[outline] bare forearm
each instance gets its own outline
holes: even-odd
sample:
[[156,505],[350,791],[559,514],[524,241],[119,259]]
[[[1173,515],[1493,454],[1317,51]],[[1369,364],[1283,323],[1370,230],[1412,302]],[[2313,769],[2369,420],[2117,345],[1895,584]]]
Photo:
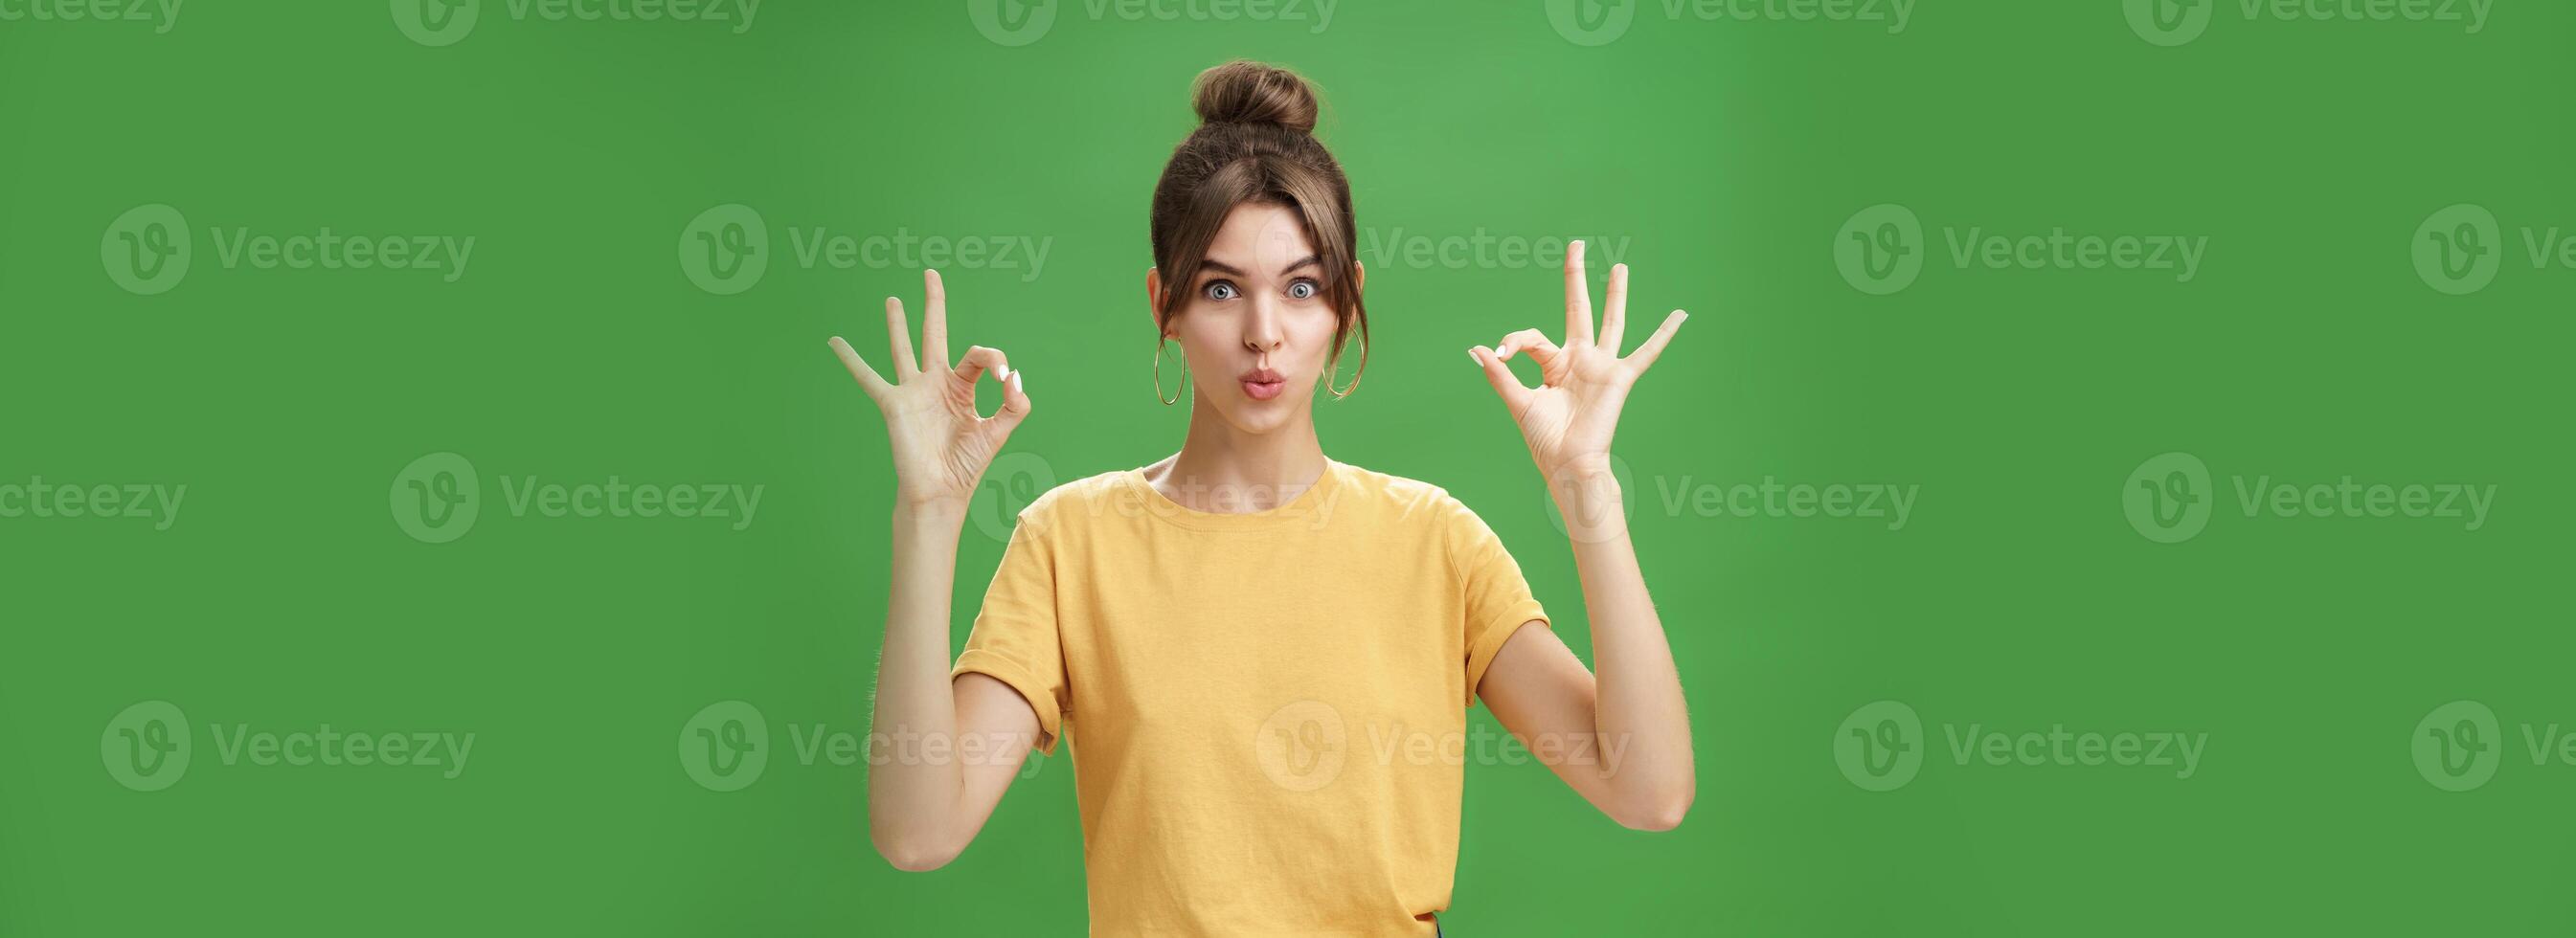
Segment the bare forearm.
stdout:
[[[958,720],[949,672],[950,616],[961,509],[934,505],[897,507],[894,520],[889,609],[877,680],[871,739],[953,738]],[[948,835],[962,788],[961,768],[954,759],[873,759],[868,788],[872,836],[888,855],[941,843]]]
[[1603,767],[1616,773],[1610,780],[1621,796],[1641,804],[1648,815],[1677,816],[1689,806],[1696,782],[1688,715],[1670,645],[1648,592],[1626,524],[1616,477],[1604,469],[1555,490],[1563,516],[1582,521],[1568,526],[1593,636],[1597,692],[1593,718],[1603,749]]

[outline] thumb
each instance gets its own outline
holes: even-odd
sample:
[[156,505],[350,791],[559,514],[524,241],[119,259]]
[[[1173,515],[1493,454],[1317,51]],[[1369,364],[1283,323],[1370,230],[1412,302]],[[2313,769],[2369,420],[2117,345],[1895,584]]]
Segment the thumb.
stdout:
[[1516,420],[1532,390],[1520,384],[1517,377],[1493,350],[1480,345],[1469,349],[1470,357],[1481,365],[1489,382],[1497,393],[1504,401]]

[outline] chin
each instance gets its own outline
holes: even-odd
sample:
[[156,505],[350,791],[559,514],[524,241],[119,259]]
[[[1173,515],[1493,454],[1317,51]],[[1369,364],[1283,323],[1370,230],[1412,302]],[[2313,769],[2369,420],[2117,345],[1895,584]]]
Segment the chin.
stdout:
[[1260,434],[1278,431],[1291,424],[1297,409],[1309,405],[1312,398],[1288,394],[1266,401],[1253,400],[1237,389],[1228,389],[1235,397],[1218,410],[1223,419],[1237,430],[1247,433]]

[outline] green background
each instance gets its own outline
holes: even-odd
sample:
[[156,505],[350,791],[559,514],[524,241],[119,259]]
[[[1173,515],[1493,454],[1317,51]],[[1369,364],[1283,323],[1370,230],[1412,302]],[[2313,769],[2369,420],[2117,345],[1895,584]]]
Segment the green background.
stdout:
[[[1606,45],[1570,42],[1539,4],[1338,3],[1331,22],[1130,18],[1063,0],[1037,42],[1007,47],[978,32],[967,4],[762,3],[748,32],[727,23],[523,20],[493,0],[459,43],[414,43],[379,3],[188,3],[165,34],[143,23],[0,20],[0,482],[186,484],[175,519],[0,517],[0,934],[1067,934],[1084,927],[1072,766],[1059,757],[1016,785],[972,848],[938,873],[895,872],[867,844],[863,767],[798,762],[790,731],[863,732],[885,605],[891,477],[879,418],[822,343],[842,332],[882,363],[881,297],[920,295],[914,266],[798,267],[788,230],[1042,239],[1043,271],[947,265],[954,342],[1007,350],[1039,402],[960,549],[954,636],[962,644],[1015,502],[1050,483],[1151,462],[1178,447],[1186,414],[1150,402],[1145,206],[1200,69],[1238,55],[1296,66],[1327,94],[1323,135],[1353,179],[1377,343],[1363,391],[1318,416],[1332,457],[1448,487],[1500,532],[1579,655],[1591,648],[1571,556],[1520,440],[1463,349],[1523,327],[1561,330],[1558,277],[1542,263],[1420,264],[1371,251],[1396,237],[1589,237],[1633,266],[1639,319],[1680,306],[1695,316],[1629,403],[1620,440],[1637,548],[1682,669],[1698,745],[1698,806],[1675,832],[1621,830],[1536,765],[1470,765],[1452,934],[2565,934],[2576,765],[2526,755],[2523,725],[2576,732],[2565,597],[2571,270],[2523,258],[2521,228],[2576,227],[2563,92],[2576,78],[2576,8],[2502,0],[2476,33],[2457,23],[2286,20],[2223,3],[2198,39],[2163,48],[2132,32],[2117,1],[1920,4],[1906,24],[1678,16],[1651,1]],[[224,765],[210,726],[477,733],[467,768]],[[476,236],[466,272],[225,267],[208,230]],[[2199,273],[1955,266],[1942,231],[2206,236]],[[2496,485],[2488,520],[2246,516],[2231,484],[2274,481]],[[763,486],[748,528],[717,519],[512,516],[502,484],[503,480]],[[2205,732],[2199,768],[1957,763],[1945,732]],[[1670,511],[1665,492],[1763,481],[1919,486],[1909,521]],[[2460,201],[2492,209],[2507,243],[2495,282],[2465,297],[2436,293],[2408,260],[2418,223]],[[2164,545],[2131,528],[2118,495],[2141,461],[2171,450],[2206,460],[2217,505],[2200,536]],[[1919,777],[1883,793],[1846,779],[1832,748],[1844,717],[1881,698],[1907,702],[1928,727]],[[1930,231],[1920,279],[1887,297],[1845,283],[1831,248],[1847,217],[1893,201]],[[186,213],[194,264],[168,293],[130,294],[103,270],[101,239],[122,212],[156,202]],[[694,216],[728,202],[760,211],[772,243],[766,274],[736,296],[694,286],[674,251]],[[196,743],[187,775],[166,791],[128,791],[99,747],[120,710],[155,699],[183,708]],[[480,520],[448,544],[408,537],[387,498],[407,464],[437,451],[462,454],[479,471]],[[709,791],[674,753],[694,713],[727,699],[767,719],[770,762],[748,788]],[[2492,782],[2448,793],[2409,759],[2418,719],[2465,698],[2502,718]]]

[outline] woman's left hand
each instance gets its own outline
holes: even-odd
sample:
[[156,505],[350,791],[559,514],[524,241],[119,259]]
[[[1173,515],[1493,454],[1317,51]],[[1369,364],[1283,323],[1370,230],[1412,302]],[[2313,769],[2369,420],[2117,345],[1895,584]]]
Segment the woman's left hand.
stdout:
[[[1675,309],[1634,353],[1619,357],[1628,284],[1626,264],[1612,266],[1598,339],[1595,335],[1581,240],[1568,245],[1565,263],[1566,340],[1560,348],[1537,329],[1524,329],[1504,336],[1496,349],[1476,345],[1470,352],[1508,408],[1552,491],[1570,478],[1608,472],[1610,448],[1620,412],[1631,387],[1649,369],[1688,315]],[[1542,386],[1524,387],[1506,364],[1513,355],[1526,352],[1542,369]]]

